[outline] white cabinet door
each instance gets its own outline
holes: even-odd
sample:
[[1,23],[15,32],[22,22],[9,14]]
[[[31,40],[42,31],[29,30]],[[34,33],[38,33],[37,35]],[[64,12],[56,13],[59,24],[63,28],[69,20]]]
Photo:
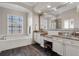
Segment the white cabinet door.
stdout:
[[34,41],[36,41],[37,37],[37,33],[34,32]]
[[40,43],[41,47],[44,47],[44,37],[42,36],[40,36]]
[[40,43],[40,39],[39,41],[40,37],[40,34],[38,33],[34,33],[34,38],[35,42]]
[[37,42],[38,43],[40,44],[40,33],[37,33],[37,40],[36,38]]
[[63,43],[57,41],[53,41],[53,51],[57,52],[58,54],[63,55],[63,45],[64,47]]
[[79,48],[78,44],[79,46],[79,41],[71,40],[68,39],[64,39],[64,41],[65,47],[64,45],[65,49],[64,47],[65,54],[63,55],[70,56],[79,56]]
[[66,49],[65,55],[68,56],[79,56],[79,46],[67,45],[65,45],[65,51]]

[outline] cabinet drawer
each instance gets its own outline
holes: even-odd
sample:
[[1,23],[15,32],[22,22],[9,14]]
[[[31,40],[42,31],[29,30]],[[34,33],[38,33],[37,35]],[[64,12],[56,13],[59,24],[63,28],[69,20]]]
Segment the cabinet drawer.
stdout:
[[72,45],[79,46],[79,41],[68,39],[64,39],[64,43],[67,44]]
[[69,39],[64,39],[64,44],[72,44],[72,41]]
[[73,40],[71,40],[71,44],[77,46],[79,46],[79,41]]

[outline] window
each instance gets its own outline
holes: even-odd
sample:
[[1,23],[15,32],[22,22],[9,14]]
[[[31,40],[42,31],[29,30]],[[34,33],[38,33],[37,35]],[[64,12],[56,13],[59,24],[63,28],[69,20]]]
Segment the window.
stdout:
[[21,16],[8,16],[8,33],[11,34],[21,34],[23,31],[23,17]]
[[64,20],[64,28],[67,29],[72,28],[70,29],[74,28],[74,19],[69,19],[71,20]]

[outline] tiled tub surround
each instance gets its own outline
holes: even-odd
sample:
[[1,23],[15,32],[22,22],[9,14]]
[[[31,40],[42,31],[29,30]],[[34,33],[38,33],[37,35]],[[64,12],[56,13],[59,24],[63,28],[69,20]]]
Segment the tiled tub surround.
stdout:
[[13,36],[5,36],[1,37],[0,42],[0,51],[2,51],[15,48],[28,45],[32,44],[32,39],[27,35],[17,35],[19,36],[15,35]]
[[[74,36],[70,36],[58,35],[39,35],[39,38],[37,34],[42,34],[38,32],[39,33],[35,33],[35,35],[36,35],[34,40],[38,43],[39,41],[42,42],[38,44],[40,44],[40,46],[44,47],[43,43],[44,45],[44,40],[46,40],[52,42],[53,46],[52,44],[53,48],[51,49],[61,55],[68,56],[79,56],[79,38]],[[39,40],[36,39],[40,38],[39,39]]]

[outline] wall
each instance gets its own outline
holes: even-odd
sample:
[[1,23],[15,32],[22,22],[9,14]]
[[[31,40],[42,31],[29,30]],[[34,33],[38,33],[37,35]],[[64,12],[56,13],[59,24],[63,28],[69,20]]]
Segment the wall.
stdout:
[[34,13],[33,14],[33,20],[32,23],[33,21],[32,27],[33,25],[33,30],[39,30],[39,18],[38,14]]
[[27,15],[29,14],[22,12],[13,10],[1,7],[0,8],[0,35],[8,34],[7,33],[7,15],[9,14],[14,15],[23,16],[23,23],[24,21],[23,26],[24,24],[23,30],[24,32],[22,33],[26,34],[27,32],[27,25],[28,27],[27,22]]

